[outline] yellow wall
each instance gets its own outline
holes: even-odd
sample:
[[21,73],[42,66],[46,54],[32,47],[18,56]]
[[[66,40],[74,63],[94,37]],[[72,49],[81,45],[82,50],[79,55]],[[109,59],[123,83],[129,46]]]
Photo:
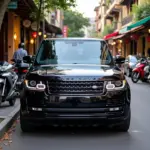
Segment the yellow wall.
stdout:
[[[12,12],[8,12],[8,59],[9,63],[10,61],[13,57],[13,55],[15,51],[16,50],[18,49],[18,45],[20,42],[20,18],[17,16]],[[17,38],[18,39],[14,40],[14,36],[15,32],[17,36]]]

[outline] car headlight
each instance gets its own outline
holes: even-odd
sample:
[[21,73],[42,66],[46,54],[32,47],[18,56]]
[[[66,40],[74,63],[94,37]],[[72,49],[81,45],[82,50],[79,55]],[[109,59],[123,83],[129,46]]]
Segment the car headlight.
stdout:
[[36,81],[32,80],[30,81],[29,82],[29,86],[34,87],[36,87],[37,83]]
[[120,90],[124,88],[126,83],[126,80],[120,80],[116,81],[108,81],[106,84],[106,88],[108,91],[111,90]]
[[46,85],[43,83],[41,82],[43,81],[37,81],[39,82],[32,80],[25,80],[25,84],[27,89],[35,91],[44,91],[46,89]]

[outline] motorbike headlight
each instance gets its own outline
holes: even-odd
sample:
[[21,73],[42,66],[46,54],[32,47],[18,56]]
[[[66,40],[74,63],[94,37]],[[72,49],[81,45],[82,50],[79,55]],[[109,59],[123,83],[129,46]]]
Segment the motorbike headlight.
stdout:
[[35,87],[37,83],[35,82],[37,81],[32,80],[30,81],[29,82],[29,86],[34,87]]

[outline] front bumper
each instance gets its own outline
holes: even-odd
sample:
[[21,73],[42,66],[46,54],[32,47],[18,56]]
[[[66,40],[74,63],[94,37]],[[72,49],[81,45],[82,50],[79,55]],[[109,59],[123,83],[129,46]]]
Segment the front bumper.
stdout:
[[[21,115],[22,119],[31,124],[37,125],[41,125],[46,124],[53,125],[57,124],[61,125],[66,124],[82,124],[86,125],[97,124],[106,124],[110,125],[119,124],[125,121],[128,117],[130,109],[130,91],[127,87],[125,90],[119,91],[113,92],[115,91],[111,91],[104,95],[78,96],[62,96],[66,99],[60,103],[53,103],[53,100],[59,100],[58,98],[63,97],[59,95],[56,95],[46,96],[44,92],[37,92],[25,90],[21,98]],[[85,102],[81,102],[82,97],[83,99],[84,97]]]

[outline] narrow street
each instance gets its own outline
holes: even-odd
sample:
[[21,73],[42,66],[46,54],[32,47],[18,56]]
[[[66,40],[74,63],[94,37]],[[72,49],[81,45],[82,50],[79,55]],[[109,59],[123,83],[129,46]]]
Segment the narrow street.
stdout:
[[76,149],[85,150],[101,150],[99,149],[108,150],[108,149],[115,150],[149,150],[150,142],[149,144],[150,134],[150,121],[149,117],[150,111],[149,107],[150,105],[150,84],[146,83],[142,83],[134,84],[132,83],[130,78],[128,78],[131,87],[132,93],[132,114],[131,125],[130,129],[128,133],[118,133],[110,131],[98,131],[94,129],[88,129],[84,130],[78,129],[72,129],[68,130],[61,128],[62,129],[50,130],[46,129],[46,130],[37,131],[36,133],[32,133],[24,134],[21,131],[18,123],[16,130],[13,134],[12,138],[12,142],[10,146],[4,146],[3,149],[6,150],[42,150],[78,150]]

